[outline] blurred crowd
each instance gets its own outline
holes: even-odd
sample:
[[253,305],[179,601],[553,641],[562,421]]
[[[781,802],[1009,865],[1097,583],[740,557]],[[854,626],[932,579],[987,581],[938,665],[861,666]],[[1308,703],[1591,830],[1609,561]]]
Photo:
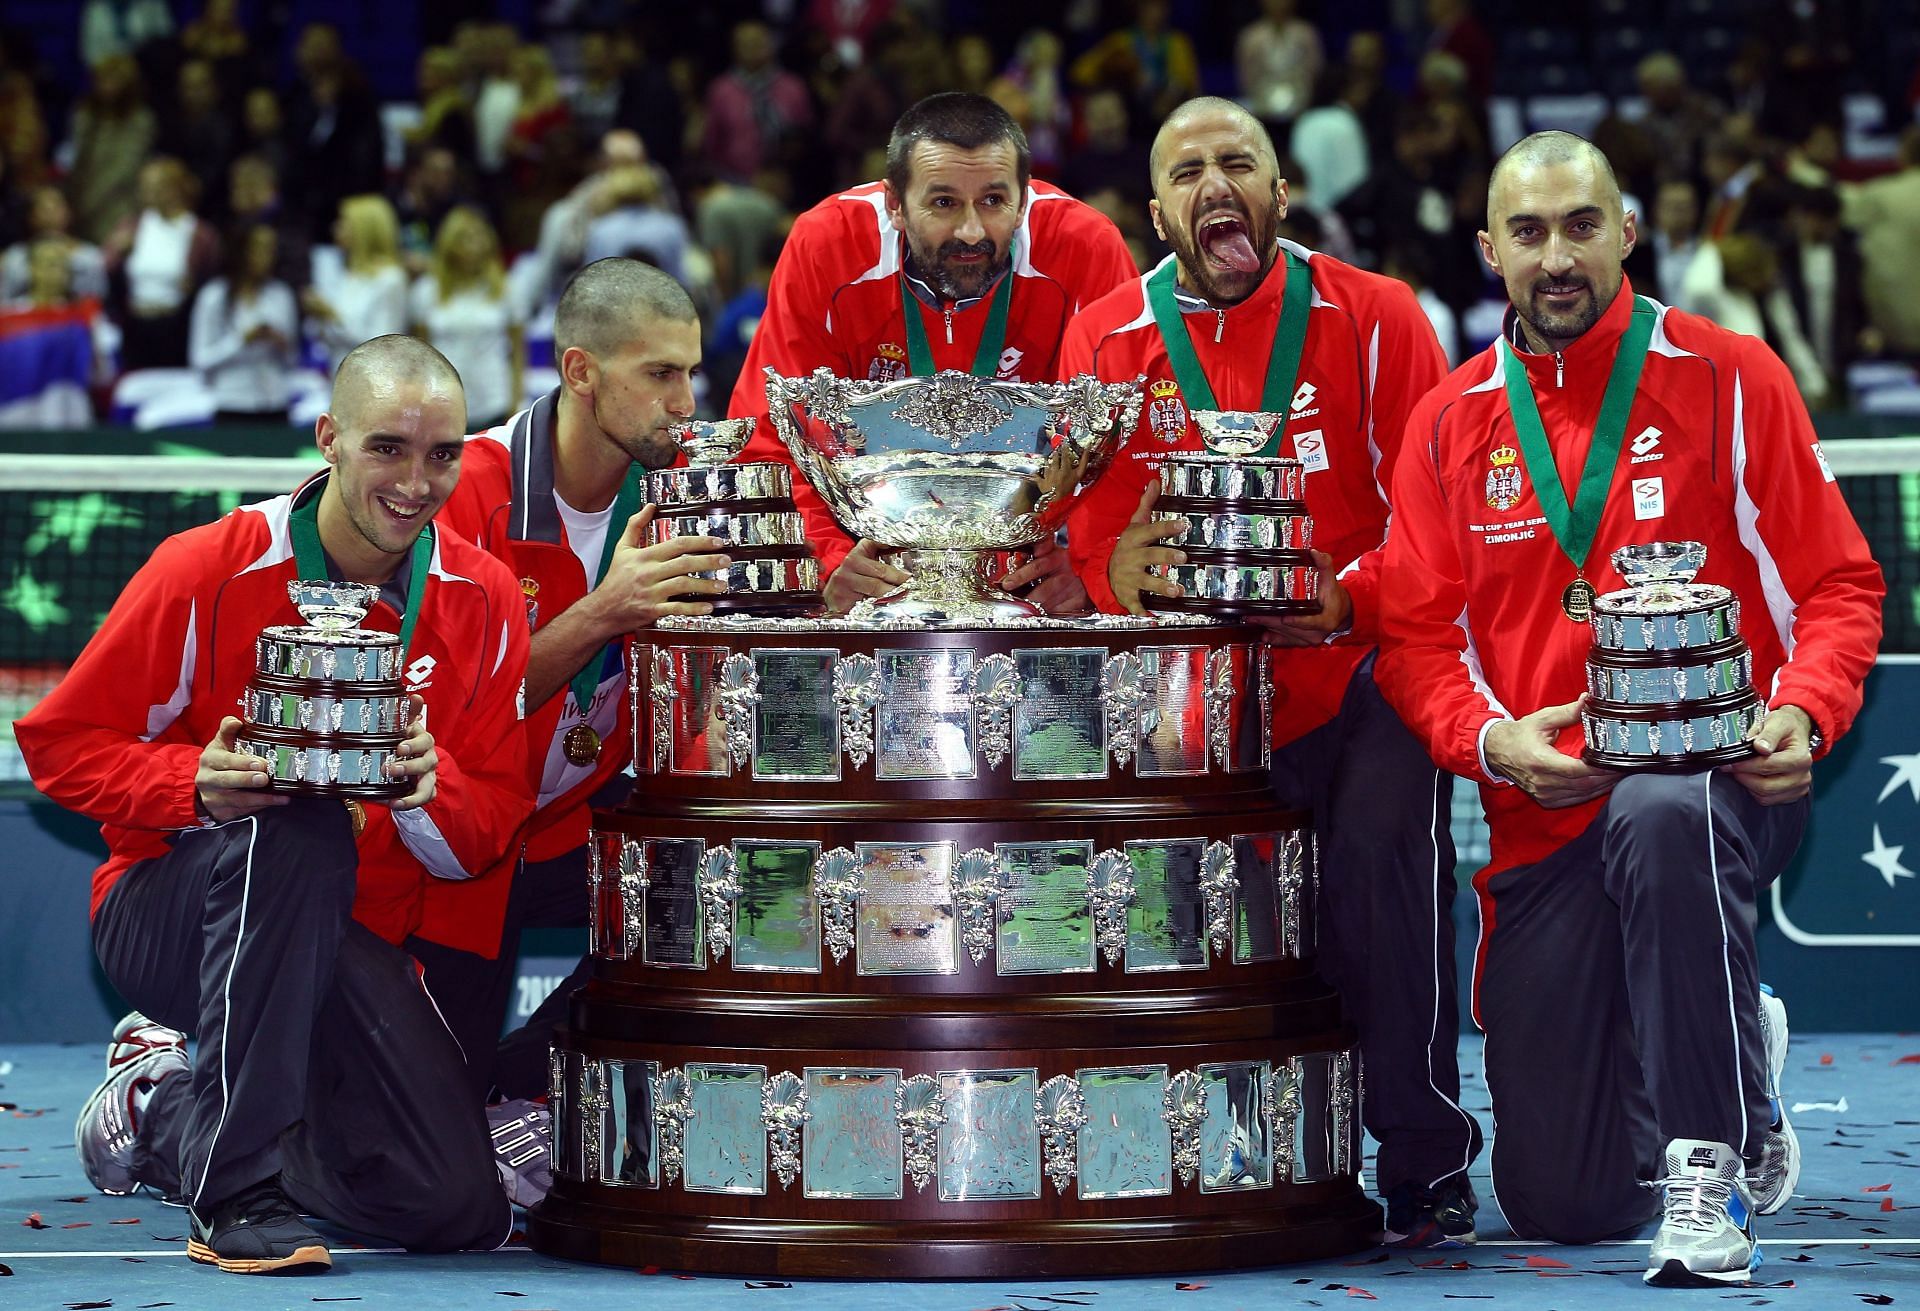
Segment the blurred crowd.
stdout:
[[[886,133],[902,108],[939,89],[984,91],[1025,125],[1037,171],[1112,216],[1145,269],[1163,253],[1149,222],[1147,142],[1170,107],[1201,91],[1238,97],[1271,126],[1290,188],[1286,236],[1412,283],[1455,361],[1497,332],[1499,293],[1476,254],[1490,159],[1521,131],[1562,125],[1589,133],[1606,150],[1641,221],[1629,272],[1639,290],[1770,341],[1815,406],[1844,406],[1857,363],[1920,360],[1920,79],[1863,79],[1855,45],[1874,31],[1866,0],[1601,2],[1563,31],[1537,9],[1483,0],[1040,0],[725,0],[685,9],[621,0],[547,0],[512,20],[466,16],[487,6],[417,3],[412,86],[380,92],[349,50],[386,37],[320,22],[294,27],[274,0],[92,0],[62,7],[78,25],[78,76],[52,66],[31,34],[0,19],[0,348],[32,334],[36,349],[0,354],[0,424],[89,423],[115,412],[116,380],[147,371],[194,382],[204,418],[283,423],[301,390],[361,339],[410,330],[441,346],[466,377],[474,427],[511,412],[541,377],[543,328],[556,291],[581,263],[616,253],[649,259],[689,286],[703,310],[712,398],[723,398],[744,354],[791,216],[839,188],[882,176]],[[1618,72],[1598,95],[1537,95],[1570,49],[1576,69],[1600,49]],[[1879,105],[1880,144],[1859,151],[1853,107],[1865,95]],[[57,401],[18,372],[33,367],[85,375]]]

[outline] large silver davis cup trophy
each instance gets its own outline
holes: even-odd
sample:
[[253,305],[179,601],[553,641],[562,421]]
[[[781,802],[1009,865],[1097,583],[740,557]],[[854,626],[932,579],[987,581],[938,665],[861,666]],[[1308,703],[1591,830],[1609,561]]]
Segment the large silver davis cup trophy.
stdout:
[[1746,735],[1766,711],[1753,685],[1752,655],[1740,632],[1740,603],[1726,587],[1692,582],[1707,557],[1704,544],[1689,541],[1640,544],[1614,551],[1611,561],[1630,587],[1597,597],[1590,621],[1595,640],[1587,662],[1589,700],[1583,713],[1587,762],[1625,770],[1694,771],[1743,757],[1753,752]]
[[287,584],[289,596],[307,626],[269,626],[256,641],[256,670],[246,689],[238,751],[268,760],[271,790],[378,799],[400,798],[414,789],[413,779],[389,779],[386,769],[408,729],[408,699],[401,679],[405,655],[398,634],[361,630],[357,626],[378,598],[378,589],[365,584],[324,581],[295,581]]
[[770,415],[790,454],[845,529],[895,551],[910,580],[895,596],[860,601],[849,617],[858,620],[905,619],[954,624],[985,624],[1037,615],[1035,605],[999,591],[988,582],[995,553],[1033,545],[1058,530],[1081,487],[1096,478],[1139,418],[1142,381],[1108,384],[1086,375],[1066,384],[999,383],[956,371],[886,382],[842,379],[823,368],[802,379],[767,372]]

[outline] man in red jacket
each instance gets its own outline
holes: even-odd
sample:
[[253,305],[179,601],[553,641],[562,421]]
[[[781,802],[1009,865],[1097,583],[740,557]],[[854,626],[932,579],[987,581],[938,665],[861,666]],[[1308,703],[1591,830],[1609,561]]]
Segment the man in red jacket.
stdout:
[[624,636],[664,616],[710,614],[711,604],[672,597],[717,594],[725,584],[688,575],[727,566],[720,539],[702,536],[653,541],[645,474],[679,459],[667,429],[693,415],[692,375],[701,359],[700,324],[691,298],[671,276],[636,259],[610,258],[588,265],[570,278],[556,310],[554,339],[561,384],[535,404],[467,442],[460,481],[440,518],[448,532],[479,544],[517,575],[532,636],[527,674],[526,741],[537,789],[536,810],[524,833],[525,849],[495,888],[500,936],[484,954],[427,949],[422,963],[466,1052],[478,1094],[495,1088],[511,1102],[545,1095],[548,1037],[578,979],[561,986],[526,1027],[499,1044],[520,932],[523,927],[584,926],[587,922],[587,844],[593,798],[622,786],[631,751]]
[[[431,523],[459,475],[465,396],[454,368],[425,342],[392,335],[359,346],[344,359],[316,439],[331,469],[298,489],[166,540],[136,575],[62,683],[15,727],[18,743],[41,792],[101,823],[110,856],[93,878],[93,941],[108,980],[154,1022],[128,1017],[109,1052],[109,1077],[79,1116],[75,1142],[90,1182],[112,1194],[148,1186],[189,1206],[191,1258],[241,1273],[327,1267],[329,1250],[298,1216],[303,1210],[420,1250],[499,1246],[512,1229],[478,1105],[467,1094],[459,1050],[400,944],[412,936],[472,950],[477,932],[459,892],[495,865],[529,810],[517,709],[528,647],[517,588],[498,562]],[[414,718],[395,770],[415,783],[405,798],[384,806],[268,791],[267,762],[238,752],[236,716],[263,628],[299,622],[285,585],[296,578],[349,579],[381,588],[367,627],[401,631]],[[189,1069],[180,1029],[198,1034],[198,1053]]]
[[[732,396],[729,414],[762,419],[742,459],[793,462],[769,422],[764,369],[799,377],[823,367],[844,378],[886,380],[957,370],[1004,381],[1054,382],[1060,340],[1074,314],[1136,274],[1124,243],[1112,221],[1050,185],[1030,179],[1031,154],[1020,126],[996,103],[979,94],[952,92],[927,97],[901,115],[888,142],[888,178],[825,199],[797,219],[771,277],[767,304]],[[862,597],[887,595],[906,580],[869,542],[854,544],[796,468],[794,494],[823,571],[828,609],[841,613]],[[1008,591],[1035,584],[1028,598],[1053,613],[1084,607],[1085,600],[1064,558],[1047,542],[1032,561],[1001,580]]]
[[1432,329],[1409,288],[1276,238],[1287,196],[1265,128],[1233,102],[1208,98],[1185,103],[1162,126],[1152,152],[1153,220],[1175,255],[1075,319],[1062,348],[1062,371],[1116,380],[1146,375],[1150,397],[1139,427],[1069,518],[1069,552],[1092,598],[1104,609],[1142,612],[1142,593],[1172,595],[1179,589],[1148,567],[1184,559],[1160,540],[1181,528],[1151,522],[1160,464],[1169,452],[1201,449],[1190,409],[1283,412],[1282,453],[1302,460],[1325,602],[1320,614],[1267,624],[1275,663],[1274,778],[1284,804],[1313,808],[1325,862],[1318,959],[1357,1024],[1366,1073],[1363,1122],[1381,1144],[1377,1183],[1389,1203],[1384,1241],[1416,1247],[1471,1242],[1475,1201],[1465,1172],[1481,1145],[1478,1127],[1458,1103],[1457,1018],[1450,909],[1455,885],[1448,780],[1379,695],[1371,671],[1379,602],[1379,557],[1389,512],[1384,492],[1410,405],[1445,369]]
[[[1756,1263],[1750,1215],[1779,1209],[1792,1193],[1799,1153],[1777,1098],[1786,1045],[1785,1009],[1758,985],[1754,943],[1755,899],[1795,851],[1807,819],[1811,765],[1851,724],[1879,641],[1883,580],[1839,492],[1788,371],[1763,343],[1636,296],[1620,270],[1636,234],[1605,156],[1583,139],[1557,131],[1523,139],[1494,168],[1482,251],[1515,307],[1502,339],[1456,371],[1415,408],[1394,482],[1394,523],[1383,576],[1381,686],[1444,767],[1479,781],[1491,828],[1491,863],[1475,877],[1483,921],[1474,994],[1497,1125],[1491,1170],[1502,1211],[1521,1236],[1587,1242],[1642,1222],[1665,1206],[1646,1278],[1657,1284],[1739,1283]],[[1701,581],[1726,586],[1744,603],[1754,685],[1768,700],[1750,758],[1717,770],[1681,775],[1615,772],[1583,764],[1580,720],[1592,596],[1624,585],[1609,559],[1620,546],[1690,539],[1708,546]]]

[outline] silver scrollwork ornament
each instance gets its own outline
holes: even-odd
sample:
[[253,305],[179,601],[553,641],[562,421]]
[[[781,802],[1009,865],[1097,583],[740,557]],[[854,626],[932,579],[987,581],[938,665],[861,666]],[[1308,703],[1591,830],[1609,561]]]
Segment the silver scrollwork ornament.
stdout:
[[1230,844],[1216,839],[1208,844],[1201,858],[1200,885],[1205,900],[1208,936],[1213,954],[1224,958],[1233,947],[1234,907],[1239,888],[1234,854]]
[[729,656],[722,665],[720,699],[728,753],[736,770],[745,766],[751,758],[754,716],[760,697],[757,672],[752,658],[745,653],[736,653]]
[[1170,1077],[1163,1093],[1162,1117],[1172,1132],[1172,1161],[1181,1183],[1190,1185],[1200,1167],[1200,1132],[1206,1118],[1208,1090],[1196,1071],[1184,1070]]
[[733,903],[739,899],[741,888],[731,847],[711,847],[704,852],[699,879],[699,893],[704,914],[706,938],[712,958],[717,961],[726,957],[730,946],[732,911]]
[[654,1111],[655,1123],[659,1136],[661,1163],[664,1182],[671,1183],[680,1176],[684,1163],[684,1147],[687,1122],[693,1115],[690,1080],[683,1069],[665,1069],[653,1082]]
[[895,1117],[903,1136],[905,1173],[913,1180],[916,1190],[923,1190],[937,1169],[936,1139],[938,1130],[947,1120],[946,1101],[939,1082],[933,1075],[917,1074],[902,1080],[896,1088],[894,1101]]
[[859,860],[852,850],[842,847],[825,851],[816,859],[813,869],[814,895],[821,909],[824,941],[835,963],[843,961],[854,945],[854,910],[860,893]]
[[985,849],[974,849],[966,852],[956,860],[950,876],[951,889],[963,941],[973,963],[980,964],[993,944],[995,929],[995,908],[1003,875],[994,853]]
[[1088,884],[1095,925],[1096,941],[1109,965],[1117,963],[1125,949],[1127,938],[1127,910],[1132,905],[1135,895],[1132,863],[1123,852],[1105,849],[1098,854],[1089,870]]
[[1208,659],[1205,697],[1210,751],[1216,767],[1224,772],[1228,768],[1231,745],[1231,714],[1233,683],[1233,658],[1231,649],[1219,648],[1212,651]]
[[1110,749],[1118,765],[1125,767],[1138,748],[1142,715],[1147,699],[1147,690],[1139,657],[1130,652],[1122,652],[1109,658],[1102,672],[1101,700],[1106,714]]
[[653,653],[649,694],[654,745],[653,754],[657,769],[664,769],[670,752],[672,708],[676,695],[672,655],[666,647],[656,647]]
[[1035,1094],[1035,1115],[1042,1142],[1045,1173],[1054,1184],[1057,1194],[1064,1194],[1068,1185],[1077,1175],[1077,1137],[1088,1121],[1084,1097],[1077,1080],[1068,1075],[1056,1075],[1042,1084]]
[[1276,1178],[1284,1182],[1291,1179],[1294,1173],[1298,1119],[1302,1106],[1300,1073],[1296,1061],[1289,1060],[1276,1066],[1268,1076],[1264,1090],[1269,1119],[1272,1129]]
[[841,657],[835,664],[833,676],[833,694],[839,717],[842,739],[847,753],[856,768],[863,766],[873,751],[873,713],[879,698],[879,673],[877,664],[870,655],[858,653]]
[[644,933],[644,903],[649,881],[645,847],[640,841],[628,837],[622,844],[618,877],[618,888],[625,955],[630,958],[640,951]]
[[582,1066],[580,1103],[578,1116],[582,1132],[583,1175],[587,1182],[596,1182],[600,1179],[605,1129],[605,1114],[611,1103],[606,1090],[606,1069],[603,1061],[585,1058]]
[[1331,1107],[1332,1169],[1337,1176],[1353,1173],[1354,1115],[1357,1100],[1354,1070],[1354,1059],[1351,1053],[1342,1050],[1335,1058],[1332,1074]]
[[990,768],[999,768],[1011,752],[1011,725],[1013,710],[1021,696],[1021,681],[1013,658],[1001,653],[994,653],[982,660],[975,673],[973,699],[980,727],[981,745]]
[[783,1188],[790,1187],[801,1170],[800,1148],[802,1128],[812,1118],[808,1103],[808,1094],[804,1079],[790,1071],[783,1071],[769,1078],[762,1088],[762,1122],[770,1136],[771,1148],[770,1163]]

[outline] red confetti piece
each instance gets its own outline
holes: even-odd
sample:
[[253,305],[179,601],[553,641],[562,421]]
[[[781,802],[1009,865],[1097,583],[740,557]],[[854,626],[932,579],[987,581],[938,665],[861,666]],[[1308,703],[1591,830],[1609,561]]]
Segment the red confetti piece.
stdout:
[[1920,1053],[1910,1053],[1899,1058],[1893,1063],[1902,1065],[1909,1064],[1920,1064]]
[[139,1218],[134,1218],[116,1219],[109,1222],[112,1225],[118,1225],[122,1226],[131,1225],[137,1225],[143,1222]]
[[91,1222],[71,1222],[61,1226],[62,1229],[69,1230],[87,1227],[91,1227]]
[[1364,1289],[1353,1286],[1348,1286],[1347,1291],[1347,1296],[1351,1298],[1357,1297],[1367,1300],[1377,1300],[1376,1296]]
[[1175,1284],[1176,1291],[1197,1291],[1205,1289],[1210,1286],[1204,1282],[1189,1283],[1179,1282]]
[[1829,1053],[1822,1053],[1819,1059],[1819,1063],[1823,1066],[1831,1066],[1834,1062],[1833,1056]]
[[1553,1258],[1536,1255],[1528,1255],[1526,1259],[1526,1264],[1529,1268],[1538,1269],[1570,1269],[1568,1263]]
[[33,1229],[42,1230],[48,1227],[43,1220],[40,1213],[34,1211],[22,1222],[23,1226]]
[[1897,1210],[1893,1199],[1890,1196],[1883,1199],[1880,1208],[1881,1212],[1893,1212]]
[[1867,1186],[1862,1191],[1870,1193],[1888,1192],[1891,1188],[1891,1183],[1883,1183],[1875,1185]]

